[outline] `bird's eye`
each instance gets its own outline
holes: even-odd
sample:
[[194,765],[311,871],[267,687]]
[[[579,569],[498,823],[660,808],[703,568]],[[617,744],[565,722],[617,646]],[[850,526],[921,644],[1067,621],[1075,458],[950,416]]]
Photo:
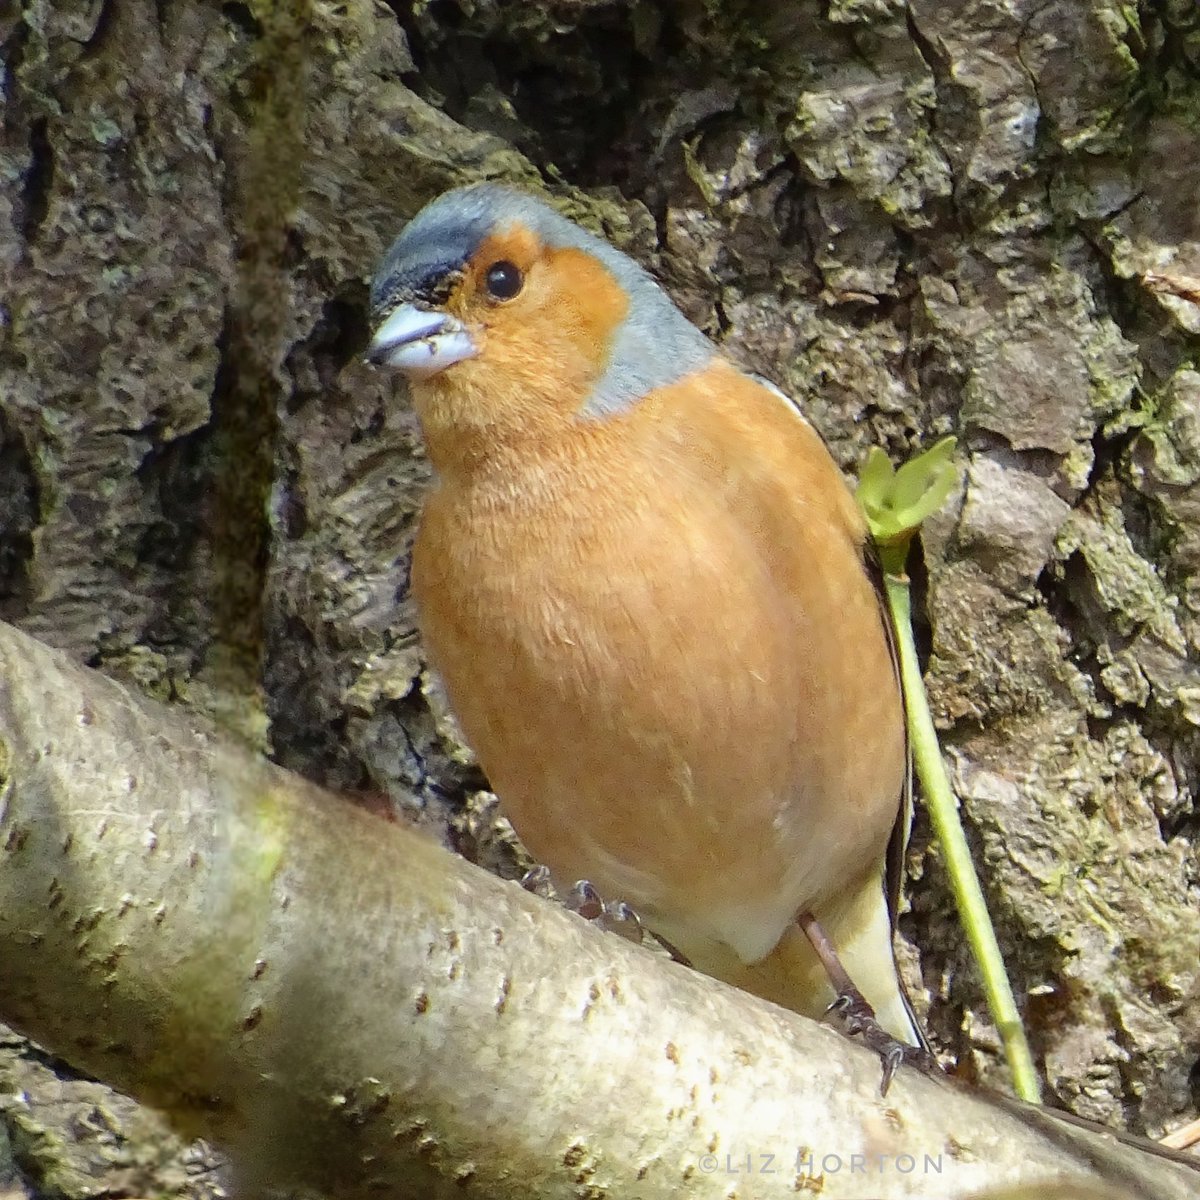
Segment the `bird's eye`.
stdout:
[[494,264],[488,269],[485,279],[486,287],[490,296],[497,300],[508,300],[513,298],[520,292],[523,285],[523,277],[519,268],[511,261],[503,260]]

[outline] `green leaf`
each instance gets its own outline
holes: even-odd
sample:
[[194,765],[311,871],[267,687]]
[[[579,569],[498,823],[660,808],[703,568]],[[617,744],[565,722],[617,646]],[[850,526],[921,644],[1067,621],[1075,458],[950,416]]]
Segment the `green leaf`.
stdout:
[[886,498],[890,490],[895,474],[894,469],[885,452],[879,446],[874,446],[870,450],[860,473],[857,491],[859,502],[867,512],[869,517],[881,515],[886,511]]
[[881,545],[905,548],[924,520],[944,503],[956,486],[958,474],[952,459],[957,439],[948,436],[895,470],[880,447],[872,448],[863,467],[856,495],[866,515],[872,536]]

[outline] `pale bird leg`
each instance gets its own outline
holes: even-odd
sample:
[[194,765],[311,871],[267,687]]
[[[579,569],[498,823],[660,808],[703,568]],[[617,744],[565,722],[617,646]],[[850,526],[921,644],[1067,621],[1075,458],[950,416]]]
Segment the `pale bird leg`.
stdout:
[[927,1071],[939,1069],[936,1060],[925,1050],[898,1040],[879,1023],[873,1008],[848,974],[827,934],[810,911],[797,916],[797,922],[823,966],[837,995],[827,1011],[839,1015],[848,1036],[859,1038],[879,1055],[883,1068],[879,1094],[885,1095],[898,1068],[904,1063]]

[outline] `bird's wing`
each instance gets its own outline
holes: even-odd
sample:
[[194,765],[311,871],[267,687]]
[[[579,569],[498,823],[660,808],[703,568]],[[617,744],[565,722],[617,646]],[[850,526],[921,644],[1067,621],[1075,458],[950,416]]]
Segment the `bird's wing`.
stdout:
[[[905,715],[906,768],[896,821],[889,843],[886,857],[884,887],[892,929],[897,926],[904,883],[906,853],[911,829],[914,807],[913,760],[912,746],[907,726],[907,700],[901,673],[895,628],[887,601],[882,566],[873,541],[869,537],[864,544],[864,565],[875,589]],[[897,970],[901,997],[924,1050],[933,1052],[924,1030],[913,1009],[911,999]]]
[[[887,601],[882,567],[873,540],[868,536],[863,545],[864,568],[874,587],[906,719],[905,728],[906,768],[897,816],[886,854],[884,888],[892,930],[896,928],[904,885],[905,861],[914,810],[913,764],[911,740],[907,728],[907,708],[894,626]],[[823,436],[807,419],[795,400],[771,381],[758,373],[747,372],[751,378],[785,402],[817,435],[828,448]],[[924,1049],[931,1050],[924,1031],[913,1010],[911,999],[900,979],[900,993],[913,1025]]]

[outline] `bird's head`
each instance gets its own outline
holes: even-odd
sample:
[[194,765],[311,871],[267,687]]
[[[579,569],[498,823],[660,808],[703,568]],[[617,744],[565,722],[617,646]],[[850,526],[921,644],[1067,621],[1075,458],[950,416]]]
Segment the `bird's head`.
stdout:
[[372,333],[368,361],[405,373],[436,460],[439,440],[508,442],[527,436],[545,437],[575,422],[595,420],[627,410],[643,396],[706,366],[716,352],[707,338],[680,313],[655,281],[628,257],[531,196],[503,186],[484,184],[447,191],[416,215],[388,251],[371,284]]

